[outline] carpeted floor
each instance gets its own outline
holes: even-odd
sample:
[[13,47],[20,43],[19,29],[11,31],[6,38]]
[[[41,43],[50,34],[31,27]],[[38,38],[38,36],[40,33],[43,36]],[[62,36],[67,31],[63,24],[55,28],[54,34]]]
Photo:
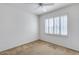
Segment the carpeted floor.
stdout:
[[20,46],[7,50],[0,53],[2,55],[79,55],[79,52],[78,51],[74,51],[74,50],[62,47],[58,45],[57,45],[47,42],[41,40],[37,40],[39,41],[36,41],[26,44]]

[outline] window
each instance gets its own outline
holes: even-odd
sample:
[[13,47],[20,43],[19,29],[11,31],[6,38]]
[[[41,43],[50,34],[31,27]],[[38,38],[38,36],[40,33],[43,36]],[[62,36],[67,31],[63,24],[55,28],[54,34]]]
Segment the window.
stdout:
[[59,17],[54,17],[54,34],[59,34]]
[[45,33],[50,34],[63,35],[67,35],[67,15],[62,15],[64,16],[53,17],[45,20]]
[[49,33],[48,30],[48,19],[46,19],[45,22],[45,33]]
[[53,32],[53,18],[50,18],[49,21],[49,33],[52,34]]
[[66,16],[61,16],[61,35],[67,35],[67,16],[65,15]]

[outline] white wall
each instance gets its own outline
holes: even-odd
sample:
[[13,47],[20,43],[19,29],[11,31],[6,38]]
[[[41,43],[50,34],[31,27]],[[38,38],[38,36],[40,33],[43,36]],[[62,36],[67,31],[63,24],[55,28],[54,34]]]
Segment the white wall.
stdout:
[[38,21],[37,16],[27,12],[27,11],[20,10],[20,9],[14,6],[7,5],[3,4],[1,5],[0,3],[0,51],[6,50],[7,49],[12,48],[16,46],[30,42],[38,39]]
[[[79,52],[79,4],[73,4],[73,5],[60,9],[53,12],[48,13],[46,14],[40,15],[40,39],[53,43],[63,46],[69,48],[76,50],[78,50]],[[44,19],[47,18],[54,16],[60,15],[59,16],[64,14],[68,14],[68,36],[67,37],[52,35],[46,35],[44,32]]]

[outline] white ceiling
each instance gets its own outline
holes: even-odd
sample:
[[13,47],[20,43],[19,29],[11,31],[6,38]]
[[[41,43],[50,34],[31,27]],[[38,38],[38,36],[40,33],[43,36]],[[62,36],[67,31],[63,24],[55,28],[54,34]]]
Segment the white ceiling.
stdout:
[[43,14],[47,12],[53,11],[60,8],[70,5],[72,3],[54,3],[54,4],[49,6],[45,6],[44,8],[39,7],[38,4],[39,3],[18,3],[14,4],[4,4],[7,5],[14,6],[28,12],[38,15]]
[[37,3],[32,3],[28,4],[30,3],[26,4],[28,3],[24,4],[24,6],[22,8],[28,11],[38,15],[43,14],[47,12],[53,11],[60,8],[70,5],[70,3],[55,3],[52,5],[48,6],[44,6],[44,8],[39,7]]

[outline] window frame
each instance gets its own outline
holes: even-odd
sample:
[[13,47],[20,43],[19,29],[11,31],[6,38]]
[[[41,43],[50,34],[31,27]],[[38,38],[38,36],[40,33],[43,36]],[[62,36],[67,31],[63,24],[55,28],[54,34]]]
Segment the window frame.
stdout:
[[[59,15],[48,18],[48,20],[52,18],[53,18],[53,23],[54,21],[54,17],[59,17],[59,34],[54,34],[54,23],[53,26],[53,33],[51,35],[48,31],[48,33],[45,33],[45,29],[44,32],[45,34],[50,35],[57,36],[68,37],[69,35],[69,29],[68,31],[69,26],[68,28],[69,22],[68,24],[69,20],[69,15],[67,14],[63,14],[61,15],[57,16]],[[60,21],[61,23],[60,18],[62,16],[64,16],[67,15],[67,35],[62,35],[60,34],[61,30],[61,24]],[[48,26],[48,30],[49,32],[49,28]]]

